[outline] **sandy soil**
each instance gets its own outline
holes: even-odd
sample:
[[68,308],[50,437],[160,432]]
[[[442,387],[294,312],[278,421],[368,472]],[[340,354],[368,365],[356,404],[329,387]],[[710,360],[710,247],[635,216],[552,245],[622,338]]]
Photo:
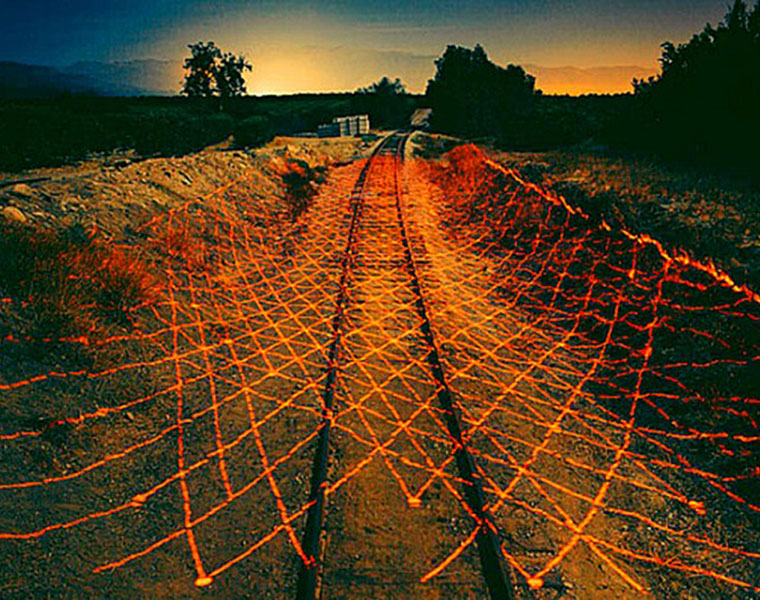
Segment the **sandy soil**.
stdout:
[[[71,341],[23,347],[0,343],[0,597],[218,598],[292,598],[294,592],[316,435],[322,425],[321,397],[350,223],[351,193],[369,148],[359,142],[282,139],[254,152],[209,151],[192,156],[115,165],[97,164],[32,173],[52,180],[0,189],[4,217],[43,226],[96,225],[104,238],[149,249],[163,289],[157,301],[140,309],[131,328],[88,343],[93,347],[74,353]],[[399,172],[391,158],[382,157],[371,167],[350,271],[332,438],[320,598],[486,598],[473,535],[476,525],[461,495],[462,484],[453,461],[454,444],[444,425],[400,233],[393,177],[398,176],[410,246],[438,345],[496,526],[521,598],[639,598],[643,589],[656,589],[668,597],[748,597],[742,589],[628,559],[620,550],[648,548],[658,555],[698,549],[725,557],[714,546],[690,546],[681,531],[703,532],[707,522],[689,503],[680,474],[659,477],[645,468],[658,455],[650,447],[630,441],[633,429],[582,387],[607,345],[583,339],[557,324],[568,317],[548,310],[537,318],[517,302],[527,289],[520,272],[536,265],[512,262],[505,248],[483,250],[475,232],[453,229],[444,189],[435,183],[429,163],[410,160]],[[288,157],[331,168],[317,195],[297,219],[288,211],[280,171]],[[728,526],[715,517],[715,539],[728,534]],[[657,547],[666,522],[671,545]],[[732,565],[704,562],[727,573]]]

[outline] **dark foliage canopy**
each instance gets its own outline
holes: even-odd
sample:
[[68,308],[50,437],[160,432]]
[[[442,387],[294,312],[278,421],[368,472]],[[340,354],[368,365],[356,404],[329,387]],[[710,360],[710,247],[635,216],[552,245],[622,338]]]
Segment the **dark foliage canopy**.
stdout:
[[426,93],[427,101],[432,109],[431,124],[433,129],[461,136],[500,136],[514,118],[529,110],[534,92],[535,79],[518,66],[509,65],[505,68],[491,62],[482,46],[476,45],[474,49],[453,45],[449,45],[442,56],[435,61],[437,71],[434,78],[428,81]]
[[406,88],[399,78],[392,80],[385,75],[383,78],[369,86],[360,89],[357,93],[364,94],[371,94],[383,97],[393,98],[393,97],[407,94]]
[[241,56],[237,56],[231,53],[224,53],[212,40],[206,43],[200,42],[187,46],[191,52],[191,56],[186,58],[183,65],[187,72],[185,78],[182,93],[190,97],[208,97],[217,95],[223,98],[230,98],[244,95],[246,91],[243,73],[252,70],[252,66]]
[[372,126],[384,128],[400,127],[406,124],[414,107],[414,103],[400,79],[392,80],[386,76],[366,87],[358,89],[353,104],[353,110],[358,113],[365,113],[369,115]]
[[689,42],[677,45],[667,41],[662,45],[661,72],[657,77],[634,82],[636,102],[621,131],[629,143],[639,148],[686,159],[697,159],[712,163],[727,163],[743,168],[760,157],[757,144],[760,137],[760,0],[750,9],[743,0],[736,0],[722,23],[715,27],[708,24],[701,33],[694,35]]

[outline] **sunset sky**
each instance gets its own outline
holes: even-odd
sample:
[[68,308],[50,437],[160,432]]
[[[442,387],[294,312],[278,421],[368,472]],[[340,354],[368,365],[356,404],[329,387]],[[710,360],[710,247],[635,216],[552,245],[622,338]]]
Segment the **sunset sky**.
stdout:
[[[495,62],[529,65],[538,76],[538,86],[549,92],[624,91],[635,66],[637,75],[656,71],[661,41],[685,41],[708,22],[719,23],[727,9],[727,0],[411,0],[253,0],[133,0],[1,1],[0,60],[59,66],[85,60],[113,61],[151,58],[180,61],[189,42],[212,39],[225,49],[245,54],[255,66],[248,85],[250,93],[289,93],[299,91],[351,90],[386,75],[401,77],[413,92],[423,91],[426,80],[434,71],[433,61],[449,42],[471,46],[480,42]],[[598,67],[627,67],[623,70],[589,69]],[[559,67],[574,67],[583,71],[566,70]]]

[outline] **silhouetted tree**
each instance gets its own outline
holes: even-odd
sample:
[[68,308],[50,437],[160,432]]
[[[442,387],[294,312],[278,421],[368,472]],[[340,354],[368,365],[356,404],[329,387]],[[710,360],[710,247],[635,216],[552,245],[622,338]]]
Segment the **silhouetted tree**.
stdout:
[[226,98],[241,96],[246,94],[245,81],[243,75],[244,71],[252,71],[252,66],[241,56],[236,56],[231,53],[224,53],[219,62],[215,75],[216,86],[220,96]]
[[724,20],[716,28],[708,24],[687,43],[676,45],[668,41],[662,44],[661,73],[647,80],[634,80],[635,102],[633,113],[627,116],[619,134],[636,147],[682,158],[696,158],[713,162],[743,163],[752,156],[757,160],[757,140],[760,135],[760,0],[751,10],[743,0],[735,0]]
[[500,137],[515,118],[529,110],[533,96],[535,79],[518,66],[510,65],[504,68],[491,62],[482,46],[476,45],[474,49],[453,45],[449,45],[442,56],[435,61],[437,71],[434,78],[428,81],[426,99],[432,109],[431,128],[461,136],[479,136],[488,135]]
[[369,86],[357,90],[354,105],[354,111],[369,114],[372,125],[380,127],[400,127],[406,125],[413,109],[413,103],[403,83],[397,77],[394,81],[386,76]]
[[252,70],[252,66],[241,56],[236,56],[231,53],[222,53],[221,49],[217,47],[212,40],[206,43],[200,42],[187,46],[191,52],[191,56],[185,59],[183,67],[187,70],[184,82],[182,93],[190,97],[208,97],[216,95],[225,98],[234,97],[244,95],[246,91],[243,72]]
[[183,66],[187,71],[184,82],[182,93],[190,97],[208,97],[214,94],[216,65],[221,56],[221,51],[212,40],[206,43],[200,42],[187,46],[191,52],[191,56],[185,59]]

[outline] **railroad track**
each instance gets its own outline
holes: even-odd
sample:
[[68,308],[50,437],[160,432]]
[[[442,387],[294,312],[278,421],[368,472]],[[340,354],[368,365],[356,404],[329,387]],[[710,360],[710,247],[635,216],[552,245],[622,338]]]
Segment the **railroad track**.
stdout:
[[338,296],[335,315],[333,319],[333,337],[328,354],[327,375],[322,396],[323,402],[323,422],[317,441],[310,486],[310,507],[307,512],[307,520],[302,543],[302,549],[310,561],[302,563],[299,573],[297,591],[297,599],[311,599],[316,597],[319,565],[318,561],[320,540],[325,508],[325,485],[327,474],[332,414],[334,402],[341,336],[347,298],[347,286],[349,273],[354,261],[355,251],[355,238],[363,202],[363,192],[374,158],[387,150],[387,146],[390,142],[390,135],[378,145],[363,168],[352,191],[350,204],[351,216],[347,242],[342,261]]
[[[300,564],[296,600],[312,600],[319,595],[320,571],[325,555],[321,542],[326,510],[325,490],[328,485],[331,428],[334,417],[336,389],[341,363],[341,350],[345,333],[345,319],[350,297],[352,272],[363,257],[357,245],[357,233],[361,225],[367,185],[377,161],[390,159],[393,163],[392,180],[396,222],[392,225],[400,230],[403,260],[390,260],[384,257],[364,262],[365,267],[379,264],[385,267],[402,270],[407,276],[406,285],[414,297],[414,304],[419,320],[419,332],[424,342],[429,373],[435,383],[437,400],[444,416],[445,425],[453,444],[455,462],[468,511],[480,523],[476,543],[483,577],[490,597],[494,600],[508,600],[515,597],[512,583],[503,565],[497,528],[486,511],[486,502],[476,465],[463,437],[463,430],[441,360],[441,351],[434,335],[429,312],[419,275],[418,262],[424,260],[424,249],[416,252],[411,244],[405,221],[405,210],[399,172],[409,134],[398,132],[386,137],[375,149],[360,173],[352,192],[350,206],[351,214],[348,238],[341,263],[340,283],[333,324],[333,335],[328,354],[327,373],[322,394],[323,406],[322,425],[318,436],[311,476],[309,506],[301,547],[307,559]],[[418,506],[420,500],[412,498],[409,505]]]
[[757,398],[757,295],[711,265],[667,249],[654,238],[611,227],[466,146],[450,154],[448,166],[417,159],[401,166],[407,136],[398,132],[380,142],[369,159],[335,168],[311,206],[294,221],[286,198],[267,194],[259,175],[238,179],[203,197],[181,204],[142,225],[134,241],[162,278],[155,299],[133,313],[135,328],[93,326],[84,337],[39,340],[28,336],[27,317],[47,305],[20,297],[0,298],[3,333],[0,340],[0,504],[0,567],[3,598],[50,596],[192,597],[203,587],[215,598],[411,598],[548,597],[552,588],[568,598],[639,598],[648,589],[657,597],[740,597],[758,593],[754,514],[760,513],[756,492]]

